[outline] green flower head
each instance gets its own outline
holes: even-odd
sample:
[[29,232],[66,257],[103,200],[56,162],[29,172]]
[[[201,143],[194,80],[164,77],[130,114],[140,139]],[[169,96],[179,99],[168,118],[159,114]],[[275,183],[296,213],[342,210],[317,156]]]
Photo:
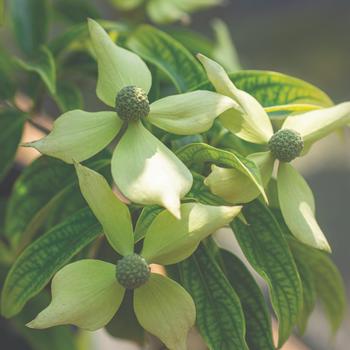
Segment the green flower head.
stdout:
[[66,266],[55,275],[52,282],[52,300],[49,306],[37,315],[35,319],[28,324],[29,327],[41,329],[64,324],[73,324],[86,330],[95,330],[103,327],[112,319],[122,303],[126,289],[132,290],[134,310],[139,323],[149,332],[161,339],[170,350],[186,350],[187,333],[195,323],[195,307],[192,298],[179,284],[167,277],[151,272],[149,264],[155,263],[166,265],[177,263],[187,258],[195,251],[200,241],[221,227],[231,222],[240,211],[240,206],[210,206],[192,203],[181,204],[181,219],[177,219],[165,210],[158,214],[147,230],[140,254],[135,254],[133,228],[128,207],[116,198],[103,176],[81,165],[76,163],[76,169],[82,194],[101,225],[109,243],[122,258],[115,265],[99,260],[87,259],[74,262]]
[[[314,216],[315,207],[312,193],[304,179],[292,167],[289,163],[299,156],[304,156],[309,150],[313,143],[341,127],[350,123],[350,101],[327,108],[314,107],[314,110],[295,115],[291,115],[286,118],[278,130],[274,132],[272,123],[266,111],[254,97],[236,87],[225,71],[219,64],[199,53],[198,58],[205,68],[209,79],[216,91],[230,98],[238,104],[238,108],[228,110],[219,117],[220,121],[224,127],[245,141],[266,146],[266,151],[249,155],[249,159],[254,161],[260,169],[263,182],[266,187],[271,178],[274,165],[278,160],[277,184],[279,204],[286,223],[293,234],[301,241],[316,248],[329,251],[330,247]],[[213,192],[231,203],[240,203],[249,202],[260,194],[256,189],[246,191],[246,186],[242,186],[247,181],[242,174],[233,169],[213,167],[212,172],[205,181]],[[243,188],[246,193],[241,193]]]
[[46,138],[27,144],[43,153],[63,160],[68,163],[78,162],[88,159],[110,144],[117,135],[121,137],[114,151],[111,164],[113,179],[120,190],[130,201],[144,205],[158,204],[165,207],[177,218],[180,214],[180,201],[191,188],[193,179],[191,173],[181,161],[143,125],[142,119],[147,118],[148,122],[170,133],[181,135],[189,135],[205,132],[210,128],[217,117],[228,109],[236,106],[232,99],[214,92],[206,91],[197,91],[165,97],[150,104],[147,97],[152,84],[152,76],[146,64],[134,53],[116,45],[97,22],[89,19],[89,27],[92,45],[96,58],[98,67],[97,96],[107,105],[116,110],[93,113],[77,110],[65,113],[56,120],[52,131]]

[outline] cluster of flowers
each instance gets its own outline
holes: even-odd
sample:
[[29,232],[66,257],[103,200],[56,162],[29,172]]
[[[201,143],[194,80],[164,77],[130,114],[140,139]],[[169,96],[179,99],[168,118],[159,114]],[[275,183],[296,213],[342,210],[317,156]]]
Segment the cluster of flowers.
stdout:
[[[211,206],[195,203],[181,203],[181,199],[190,191],[193,180],[191,172],[173,153],[144,126],[144,121],[175,135],[191,135],[207,132],[217,117],[225,128],[240,138],[251,143],[265,145],[265,151],[247,156],[258,166],[265,187],[270,180],[277,163],[277,189],[279,202],[284,218],[292,233],[301,241],[318,249],[329,250],[329,245],[314,217],[314,202],[312,193],[303,179],[289,163],[298,156],[306,154],[314,142],[350,121],[350,102],[327,108],[314,110],[286,118],[280,130],[274,131],[268,115],[256,99],[244,91],[237,89],[224,70],[218,63],[200,54],[197,56],[216,91],[196,91],[164,97],[150,104],[147,96],[152,86],[152,76],[146,64],[136,54],[116,45],[97,22],[90,20],[89,26],[92,43],[98,66],[97,96],[107,105],[116,110],[91,113],[79,110],[70,111],[58,118],[51,133],[43,139],[27,144],[43,153],[75,165],[82,194],[102,226],[109,243],[122,258],[114,265],[98,260],[87,259],[69,264],[56,274],[52,282],[52,303],[27,325],[33,328],[45,328],[62,324],[73,324],[88,330],[96,330],[106,325],[112,318],[121,304],[126,289],[133,290],[134,308],[138,321],[146,330],[160,338],[169,349],[186,349],[187,332],[195,323],[195,307],[191,297],[179,284],[169,278],[151,271],[150,263],[168,265],[182,261],[193,253],[202,239],[229,223],[240,211],[240,205],[259,197],[259,191],[247,176],[237,170],[214,166],[205,183],[213,193],[221,197],[233,206]],[[110,144],[116,137],[118,141],[111,160],[112,177],[117,188],[129,201],[142,205],[159,205],[165,208],[150,225],[145,236],[141,253],[135,254],[133,228],[128,207],[115,195],[107,182],[101,175],[79,163],[93,156]],[[290,200],[292,192],[300,194],[298,204]]]

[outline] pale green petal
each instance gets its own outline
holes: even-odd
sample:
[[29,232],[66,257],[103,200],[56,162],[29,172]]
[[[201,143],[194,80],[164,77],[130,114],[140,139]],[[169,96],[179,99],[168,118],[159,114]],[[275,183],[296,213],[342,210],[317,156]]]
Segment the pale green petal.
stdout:
[[99,112],[91,113],[80,110],[73,110],[62,115],[54,122],[53,129],[49,135],[39,140],[25,144],[24,146],[33,147],[43,154],[58,158],[68,163],[79,162],[87,159],[96,154],[108,145],[116,135],[121,127],[122,123],[115,112]]
[[124,87],[133,85],[143,89],[147,93],[149,92],[152,82],[151,74],[148,68],[141,58],[132,52],[120,47],[115,44],[101,26],[93,20],[89,19],[89,28],[93,46],[96,55],[98,66],[97,96],[105,103],[110,106],[114,107],[117,93]]
[[191,173],[181,161],[165,146],[144,127],[141,122],[136,123],[130,123],[126,132],[117,146],[114,152],[112,160],[112,174],[115,182],[122,193],[133,202],[145,205],[158,204],[168,209],[174,216],[179,217],[180,199],[183,198],[190,189],[193,181]]
[[[204,182],[209,187],[211,192],[228,202],[234,204],[243,203],[247,203],[258,197],[260,195],[260,191],[256,187],[250,178],[245,174],[235,169],[223,168],[212,164],[211,172]],[[264,188],[271,178],[274,164],[274,160],[270,152],[262,152],[249,155],[247,158],[255,162],[260,171]]]
[[273,134],[272,126],[268,116],[264,109],[254,97],[241,90],[237,89],[224,70],[219,64],[203,55],[199,54],[197,56],[203,65],[207,73],[209,79],[215,88],[217,92],[226,96],[230,97],[239,104],[241,110],[230,110],[224,113],[220,118],[224,126],[241,138],[250,142],[262,144],[266,144]]
[[98,173],[86,167],[76,163],[76,170],[78,175],[80,188],[83,195],[89,206],[103,227],[103,230],[111,246],[121,255],[128,255],[133,253],[134,244],[133,229],[130,213],[128,207],[118,199],[112,191],[104,177]]
[[146,234],[141,255],[149,262],[165,265],[176,263],[183,260],[189,256],[195,251],[201,240],[232,221],[235,216],[240,212],[241,207],[215,206],[210,206],[197,203],[187,203],[181,205],[181,219],[177,220],[166,211],[161,212],[154,220],[150,226]]
[[306,150],[316,141],[322,138],[341,127],[342,127],[350,123],[350,102],[345,102],[333,107],[321,109],[294,116],[291,116],[286,119],[282,127],[284,129],[291,129],[299,132],[303,137]]
[[231,108],[239,108],[238,104],[234,102],[231,98],[209,91],[197,91],[165,97],[151,104],[150,109],[150,113],[148,120],[154,125],[171,133],[182,135],[190,135],[205,132],[212,126],[215,119],[225,111]]
[[71,324],[87,330],[93,331],[103,327],[109,322],[117,311],[122,301],[125,289],[116,281],[116,266],[112,264],[97,260],[88,259],[75,262],[68,265],[61,269],[54,277],[52,281],[52,300],[48,307],[38,314],[34,320],[26,325],[31,328],[42,329],[60,325]]
[[141,325],[145,330],[159,338],[166,346],[170,350],[187,350],[187,336],[190,329],[194,326],[196,315],[195,305],[191,297],[186,290],[174,281],[164,276],[157,274],[151,274],[150,280],[144,285],[134,290],[134,308],[137,319]]
[[315,248],[324,250],[329,252],[331,250],[326,238],[320,228],[314,216],[315,206],[313,195],[311,190],[301,175],[288,163],[280,163],[279,167],[277,180],[279,204],[285,221],[290,230],[295,237],[302,242]]

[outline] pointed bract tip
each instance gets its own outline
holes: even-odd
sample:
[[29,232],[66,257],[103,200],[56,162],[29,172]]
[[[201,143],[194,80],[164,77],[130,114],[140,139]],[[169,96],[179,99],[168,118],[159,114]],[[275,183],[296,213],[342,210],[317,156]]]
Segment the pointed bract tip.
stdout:
[[181,208],[180,198],[168,197],[163,200],[163,205],[176,219],[180,220],[181,218]]

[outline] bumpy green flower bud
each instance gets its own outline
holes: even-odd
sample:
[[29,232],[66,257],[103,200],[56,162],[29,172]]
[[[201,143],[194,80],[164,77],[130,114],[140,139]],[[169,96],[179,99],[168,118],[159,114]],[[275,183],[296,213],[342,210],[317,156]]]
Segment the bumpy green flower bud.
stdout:
[[147,116],[150,111],[149,101],[146,93],[142,89],[135,86],[127,86],[122,89],[118,92],[116,99],[116,111],[118,115],[122,120],[129,121],[136,121]]
[[137,288],[141,286],[147,282],[150,276],[150,268],[145,259],[137,254],[133,254],[124,257],[118,261],[117,266],[117,271],[116,276],[118,281],[121,285],[127,289],[133,289]]
[[293,160],[298,157],[303,149],[304,145],[303,139],[299,133],[293,130],[287,129],[281,129],[276,133],[272,136],[269,142],[269,147],[271,152],[274,157],[282,162],[289,162]]

